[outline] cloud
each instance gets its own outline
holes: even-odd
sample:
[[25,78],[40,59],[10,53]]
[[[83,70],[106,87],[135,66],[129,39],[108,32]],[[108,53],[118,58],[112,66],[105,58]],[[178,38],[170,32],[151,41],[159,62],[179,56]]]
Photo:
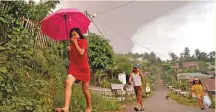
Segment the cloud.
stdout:
[[[214,3],[216,2],[191,2],[191,3],[178,9],[173,11],[173,12],[163,16],[157,19],[146,25],[141,26],[138,28],[136,33],[134,34],[132,39],[140,44],[168,57],[168,52],[171,51],[177,54],[178,55],[182,52],[185,47],[189,47],[191,49],[191,53],[193,54],[195,49],[198,48],[203,51],[207,52],[215,50],[215,24],[215,12]],[[151,52],[140,46],[135,44],[133,47],[132,52],[136,52],[140,53],[147,52]],[[163,59],[167,59],[162,56],[159,56]]]

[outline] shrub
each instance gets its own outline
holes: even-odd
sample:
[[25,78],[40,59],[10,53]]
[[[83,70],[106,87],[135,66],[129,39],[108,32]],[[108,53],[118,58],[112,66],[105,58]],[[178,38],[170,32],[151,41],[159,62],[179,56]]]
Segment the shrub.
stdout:
[[115,78],[111,79],[108,81],[111,83],[122,84],[122,83],[119,79]]

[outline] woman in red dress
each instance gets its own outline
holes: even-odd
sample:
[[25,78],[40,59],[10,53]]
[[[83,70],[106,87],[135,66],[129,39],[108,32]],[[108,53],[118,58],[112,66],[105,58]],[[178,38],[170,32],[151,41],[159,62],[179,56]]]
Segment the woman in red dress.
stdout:
[[69,64],[68,75],[66,80],[65,95],[64,107],[62,108],[56,108],[56,111],[59,112],[69,112],[69,108],[71,96],[71,88],[75,80],[79,80],[83,82],[82,85],[82,89],[84,94],[85,94],[87,105],[85,112],[91,112],[92,108],[91,103],[91,96],[89,90],[90,73],[90,69],[88,61],[88,43],[84,36],[81,33],[78,27],[73,29],[71,29],[70,33],[71,45],[67,47],[67,49],[69,56],[70,63]]

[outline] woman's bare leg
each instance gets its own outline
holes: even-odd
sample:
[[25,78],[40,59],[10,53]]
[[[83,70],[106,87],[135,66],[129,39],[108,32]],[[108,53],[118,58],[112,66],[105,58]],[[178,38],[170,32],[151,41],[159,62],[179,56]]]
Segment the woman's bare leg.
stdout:
[[143,108],[142,99],[142,87],[139,87],[139,99],[140,97],[139,101],[141,106],[141,108]]
[[202,99],[199,95],[198,97],[198,102],[201,108],[204,108],[204,106],[202,102]]
[[138,102],[139,98],[139,91],[138,87],[134,86],[135,95],[136,95],[137,104],[139,104],[139,100]]
[[87,104],[87,108],[86,108],[85,112],[91,112],[92,110],[91,99],[91,95],[89,91],[89,82],[83,82],[82,85],[83,92],[85,95]]
[[55,109],[59,112],[61,112],[62,109],[66,112],[69,112],[69,108],[71,97],[72,86],[76,79],[71,75],[67,77],[65,84],[65,90],[64,103],[64,107],[63,108],[57,108]]
[[138,86],[134,86],[134,89],[136,97],[136,106],[134,108],[135,111],[139,111],[139,104],[140,106],[139,99],[139,90]]

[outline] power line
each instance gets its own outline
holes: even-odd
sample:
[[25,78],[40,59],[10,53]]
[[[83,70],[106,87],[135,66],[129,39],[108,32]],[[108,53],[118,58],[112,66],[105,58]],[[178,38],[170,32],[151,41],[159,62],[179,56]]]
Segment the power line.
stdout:
[[144,46],[140,44],[135,41],[134,41],[128,37],[123,35],[118,32],[113,30],[106,25],[102,22],[96,19],[94,20],[97,20],[99,22],[105,27],[110,30],[114,32],[120,36],[130,40],[134,43],[146,49],[159,55],[168,59],[169,59],[169,58],[159,53],[152,50],[151,49]]
[[104,12],[96,13],[98,15],[111,11],[119,8],[129,4],[135,1],[135,0],[131,1],[130,1],[126,3],[116,7],[112,8],[108,10],[102,11]]
[[93,22],[97,29],[103,37],[104,37],[104,36],[97,25],[96,24],[92,18],[91,15],[87,14],[87,15],[91,20]]

